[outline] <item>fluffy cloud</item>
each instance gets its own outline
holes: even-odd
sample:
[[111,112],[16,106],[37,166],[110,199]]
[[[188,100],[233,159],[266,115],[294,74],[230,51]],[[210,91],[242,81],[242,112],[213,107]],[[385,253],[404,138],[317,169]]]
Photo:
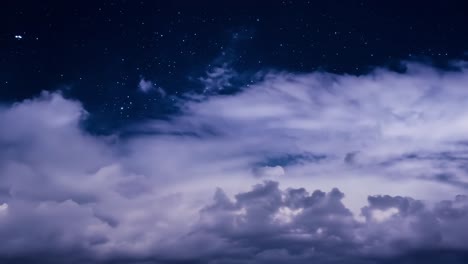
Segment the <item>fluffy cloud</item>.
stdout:
[[[361,210],[366,221],[356,220],[350,210],[346,208],[342,202],[344,194],[336,188],[327,193],[319,190],[309,193],[305,188],[280,190],[277,182],[267,181],[254,187],[251,191],[237,194],[233,201],[220,189],[216,192],[213,203],[202,210],[197,232],[190,235],[195,237],[200,233],[216,236],[225,243],[222,252],[228,252],[239,249],[239,254],[224,253],[222,263],[306,263],[317,261],[324,263],[370,263],[415,252],[419,250],[438,250],[450,248],[462,251],[467,249],[468,237],[462,225],[468,220],[468,197],[458,195],[454,200],[438,202],[434,207],[429,208],[422,201],[400,196],[368,196],[368,205]],[[456,264],[457,257],[461,261],[466,260],[466,256],[453,254],[452,258]],[[383,217],[377,213],[392,212]]]
[[[44,93],[40,97],[0,108],[0,193],[0,259],[6,263],[28,262],[40,258],[46,263],[59,263],[65,260],[72,263],[119,261],[141,263],[149,262],[264,263],[343,262],[370,263],[392,261],[416,261],[432,256],[429,260],[449,260],[456,263],[467,259],[467,234],[463,225],[468,219],[468,202],[466,196],[468,184],[467,168],[468,102],[468,74],[463,65],[452,71],[440,71],[424,65],[408,64],[405,74],[380,69],[363,76],[336,75],[325,73],[298,74],[268,73],[263,80],[232,95],[186,96],[178,102],[181,113],[166,120],[152,120],[130,128],[132,137],[91,135],[82,129],[81,123],[88,115],[79,102],[65,99],[58,93]],[[232,72],[222,78],[232,78]]]

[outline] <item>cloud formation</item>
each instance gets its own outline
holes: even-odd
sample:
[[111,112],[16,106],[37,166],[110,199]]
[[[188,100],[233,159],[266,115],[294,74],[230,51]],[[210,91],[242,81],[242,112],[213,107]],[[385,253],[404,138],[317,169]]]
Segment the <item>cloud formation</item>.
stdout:
[[408,261],[413,264],[426,259],[462,263],[467,260],[467,233],[464,225],[468,220],[467,177],[468,93],[468,72],[462,64],[451,71],[443,71],[419,64],[406,64],[407,71],[399,74],[381,68],[362,76],[335,75],[317,72],[309,74],[269,73],[261,81],[232,95],[186,96],[177,102],[182,112],[165,120],[151,120],[128,129],[133,133],[128,137],[91,135],[82,129],[81,123],[89,115],[79,102],[67,99],[57,93],[43,93],[40,97],[0,107],[0,160],[0,263],[22,263],[40,259],[45,263],[94,263],[118,261],[128,263],[177,263],[184,262],[225,263],[379,263]]
[[[277,182],[266,181],[262,184],[255,185],[251,191],[238,193],[232,201],[220,188],[216,192],[213,203],[201,210],[201,218],[196,231],[190,236],[206,236],[207,233],[218,238],[215,243],[219,245],[218,241],[224,241],[223,258],[222,263],[309,263],[313,262],[328,263],[370,263],[423,250],[432,250],[449,249],[465,250],[468,237],[463,227],[468,219],[468,197],[459,195],[453,200],[441,201],[432,208],[428,208],[422,201],[400,196],[368,196],[368,205],[361,210],[365,221],[357,221],[342,202],[344,194],[334,187],[329,193],[318,190],[310,193],[304,188],[280,190]],[[454,263],[462,263],[466,256],[453,255]],[[452,232],[458,229],[462,232]]]

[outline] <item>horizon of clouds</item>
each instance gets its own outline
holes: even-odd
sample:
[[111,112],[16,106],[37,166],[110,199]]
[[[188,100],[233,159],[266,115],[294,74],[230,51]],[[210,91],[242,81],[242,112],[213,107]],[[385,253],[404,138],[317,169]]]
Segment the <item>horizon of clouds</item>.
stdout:
[[[399,73],[380,68],[361,76],[341,75],[318,72],[307,74],[276,72],[265,75],[264,79],[231,95],[187,95],[177,102],[181,112],[167,120],[148,120],[128,129],[134,132],[128,139],[117,135],[95,136],[83,130],[80,124],[89,115],[79,102],[65,98],[59,93],[44,93],[39,97],[0,107],[0,123],[7,128],[0,131],[0,235],[5,242],[0,247],[0,259],[11,262],[41,255],[50,263],[68,256],[73,261],[103,262],[124,259],[130,262],[151,261],[155,262],[200,261],[208,263],[300,263],[317,260],[323,263],[338,263],[348,259],[360,263],[373,263],[405,257],[414,257],[417,252],[436,250],[455,253],[455,260],[466,260],[468,236],[462,224],[468,220],[468,139],[468,91],[468,71],[462,62],[456,70],[444,71],[420,64],[406,63],[407,72]],[[154,89],[152,82],[143,79],[145,88]],[[220,80],[233,78],[231,70],[226,77]]]

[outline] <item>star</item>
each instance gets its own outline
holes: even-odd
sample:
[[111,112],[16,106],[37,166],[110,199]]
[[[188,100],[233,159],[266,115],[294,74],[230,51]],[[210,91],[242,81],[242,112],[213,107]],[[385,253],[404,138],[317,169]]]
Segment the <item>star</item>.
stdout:
[[19,40],[23,38],[23,36],[21,35],[16,35],[14,36],[16,40],[17,38]]

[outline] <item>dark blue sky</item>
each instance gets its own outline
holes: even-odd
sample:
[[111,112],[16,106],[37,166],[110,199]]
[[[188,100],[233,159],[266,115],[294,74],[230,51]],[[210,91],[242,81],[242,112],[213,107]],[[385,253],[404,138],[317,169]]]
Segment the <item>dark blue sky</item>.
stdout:
[[[0,100],[7,102],[27,98],[45,90],[63,90],[67,97],[80,99],[99,125],[91,127],[97,131],[107,131],[133,120],[163,116],[173,110],[169,96],[191,91],[201,92],[204,86],[200,79],[213,69],[225,65],[239,73],[234,80],[236,87],[252,81],[254,73],[266,69],[306,72],[321,70],[336,73],[362,74],[377,66],[397,68],[401,60],[421,60],[443,66],[447,61],[465,57],[468,43],[467,15],[466,1],[393,1],[384,3],[373,1],[195,1],[76,1],[72,3],[64,1],[18,1],[8,0],[3,2],[0,15]],[[145,94],[139,93],[137,87],[141,77],[151,81],[166,92],[169,97],[161,98],[159,93]],[[233,92],[233,88],[225,92]]]

